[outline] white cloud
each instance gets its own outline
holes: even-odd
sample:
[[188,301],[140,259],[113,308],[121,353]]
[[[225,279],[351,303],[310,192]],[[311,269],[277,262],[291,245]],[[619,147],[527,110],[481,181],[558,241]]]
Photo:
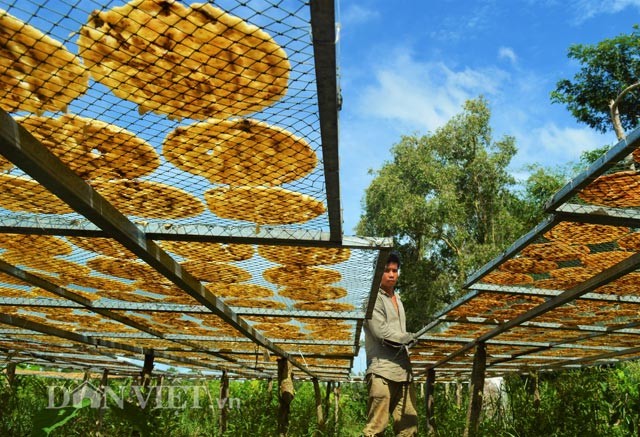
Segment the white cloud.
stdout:
[[398,53],[388,65],[374,73],[375,82],[365,88],[360,96],[359,110],[367,116],[396,121],[400,123],[399,129],[407,133],[406,129],[432,131],[443,125],[454,115],[460,112],[465,101],[480,95],[490,95],[498,92],[503,79],[507,76],[505,72],[495,69],[476,70],[469,68],[456,71],[439,62],[420,63],[414,60],[406,53]]
[[547,166],[563,165],[572,162],[577,162],[583,152],[595,149],[615,142],[615,136],[601,134],[588,127],[571,127],[559,126],[551,122],[542,126],[517,135],[519,150],[519,157],[518,161],[524,164],[538,163]]
[[601,14],[613,14],[618,13],[629,7],[640,10],[640,0],[577,0],[575,6],[572,8],[578,12],[577,22],[582,22]]
[[375,10],[369,9],[363,7],[358,5],[350,4],[348,8],[344,11],[340,13],[339,20],[344,24],[352,24],[352,25],[364,23],[370,21],[379,17],[379,12]]
[[501,59],[505,59],[509,61],[513,64],[516,64],[517,60],[517,57],[513,49],[508,47],[500,47],[498,51],[498,58]]

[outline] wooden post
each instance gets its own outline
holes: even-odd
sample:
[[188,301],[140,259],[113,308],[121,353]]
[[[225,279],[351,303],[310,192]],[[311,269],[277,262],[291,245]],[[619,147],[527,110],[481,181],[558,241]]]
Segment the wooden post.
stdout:
[[106,400],[107,402],[106,393],[106,389],[108,386],[108,376],[109,370],[105,368],[103,372],[99,387],[99,390],[102,396],[100,408],[102,409],[106,408]]
[[320,385],[317,378],[313,378],[312,381],[314,389],[315,399],[316,413],[317,417],[318,429],[315,435],[323,435],[325,428],[325,420],[323,412],[322,395],[320,388]]
[[289,422],[289,417],[290,405],[294,397],[294,392],[292,372],[292,366],[286,358],[280,358],[277,360],[278,366],[279,402],[278,421],[278,432],[280,437],[286,437],[288,432]]
[[456,381],[455,385],[456,387],[456,405],[458,409],[462,409],[462,402],[463,392],[462,394],[463,389],[463,385],[460,381]]
[[80,391],[80,394],[79,399],[81,403],[84,400],[87,389],[87,384],[90,380],[90,370],[85,370],[83,377],[82,387]]
[[478,435],[481,411],[482,407],[482,402],[486,364],[486,346],[484,342],[481,342],[476,345],[471,378],[470,397],[470,401],[468,409],[466,425],[464,437],[475,437]]
[[100,407],[98,413],[98,418],[96,422],[96,437],[102,437],[101,428],[102,426],[104,413],[107,407],[107,401],[106,390],[108,386],[108,375],[109,371],[105,368],[103,372],[99,387],[99,391],[102,397]]
[[329,381],[326,386],[326,390],[325,394],[323,411],[324,411],[325,422],[325,426],[326,428],[326,424],[329,422],[330,404],[330,397],[333,390],[333,386],[334,382],[333,381]]
[[228,415],[229,389],[229,378],[226,370],[224,370],[221,377],[219,401],[220,409],[220,434],[222,435],[226,432],[227,426]]
[[271,378],[269,378],[267,384],[267,400],[269,404],[271,400],[272,399],[273,385],[273,379]]
[[427,435],[435,434],[436,430],[434,419],[434,393],[435,373],[435,369],[431,368],[432,369],[428,369],[426,383],[424,384],[425,388],[425,399],[426,415],[427,431]]
[[533,406],[535,410],[536,414],[538,414],[540,406],[540,401],[541,401],[540,397],[539,384],[539,376],[538,372],[534,372],[533,377],[533,385],[534,383],[533,392]]
[[14,362],[9,362],[6,367],[6,375],[8,382],[10,388],[13,389],[15,385],[16,379],[15,380],[16,363]]
[[148,387],[150,383],[152,371],[154,366],[154,358],[153,353],[145,353],[143,368],[140,375],[142,387]]

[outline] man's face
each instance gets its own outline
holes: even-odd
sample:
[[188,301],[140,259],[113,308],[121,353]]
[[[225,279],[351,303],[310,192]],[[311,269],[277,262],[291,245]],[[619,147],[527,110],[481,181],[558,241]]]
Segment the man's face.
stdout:
[[397,263],[393,262],[389,262],[385,267],[384,274],[383,272],[381,283],[381,288],[387,292],[391,292],[394,288],[397,282],[399,274],[399,268]]

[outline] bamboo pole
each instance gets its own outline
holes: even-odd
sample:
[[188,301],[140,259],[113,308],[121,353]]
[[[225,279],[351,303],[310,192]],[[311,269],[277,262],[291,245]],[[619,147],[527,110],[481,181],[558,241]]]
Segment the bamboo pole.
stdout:
[[425,403],[426,413],[427,431],[427,435],[436,434],[436,428],[434,418],[434,395],[435,373],[435,369],[429,369],[427,373],[427,377],[426,382],[424,385],[425,391]]
[[288,432],[290,405],[294,397],[294,392],[292,372],[292,367],[289,361],[285,358],[280,358],[277,360],[278,366],[279,401],[278,422],[278,434],[282,437],[286,437]]
[[486,364],[486,344],[480,341],[476,346],[473,364],[471,379],[470,395],[471,399],[469,404],[464,437],[476,437],[478,434],[482,402]]

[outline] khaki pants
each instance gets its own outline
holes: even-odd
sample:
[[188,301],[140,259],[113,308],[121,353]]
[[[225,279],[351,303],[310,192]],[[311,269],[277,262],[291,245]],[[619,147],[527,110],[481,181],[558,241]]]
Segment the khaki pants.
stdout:
[[367,377],[367,383],[369,391],[368,406],[368,422],[363,431],[363,436],[375,436],[382,435],[387,426],[389,418],[391,412],[393,419],[393,428],[396,436],[416,436],[418,420],[415,405],[415,391],[412,383],[391,381],[371,373]]

